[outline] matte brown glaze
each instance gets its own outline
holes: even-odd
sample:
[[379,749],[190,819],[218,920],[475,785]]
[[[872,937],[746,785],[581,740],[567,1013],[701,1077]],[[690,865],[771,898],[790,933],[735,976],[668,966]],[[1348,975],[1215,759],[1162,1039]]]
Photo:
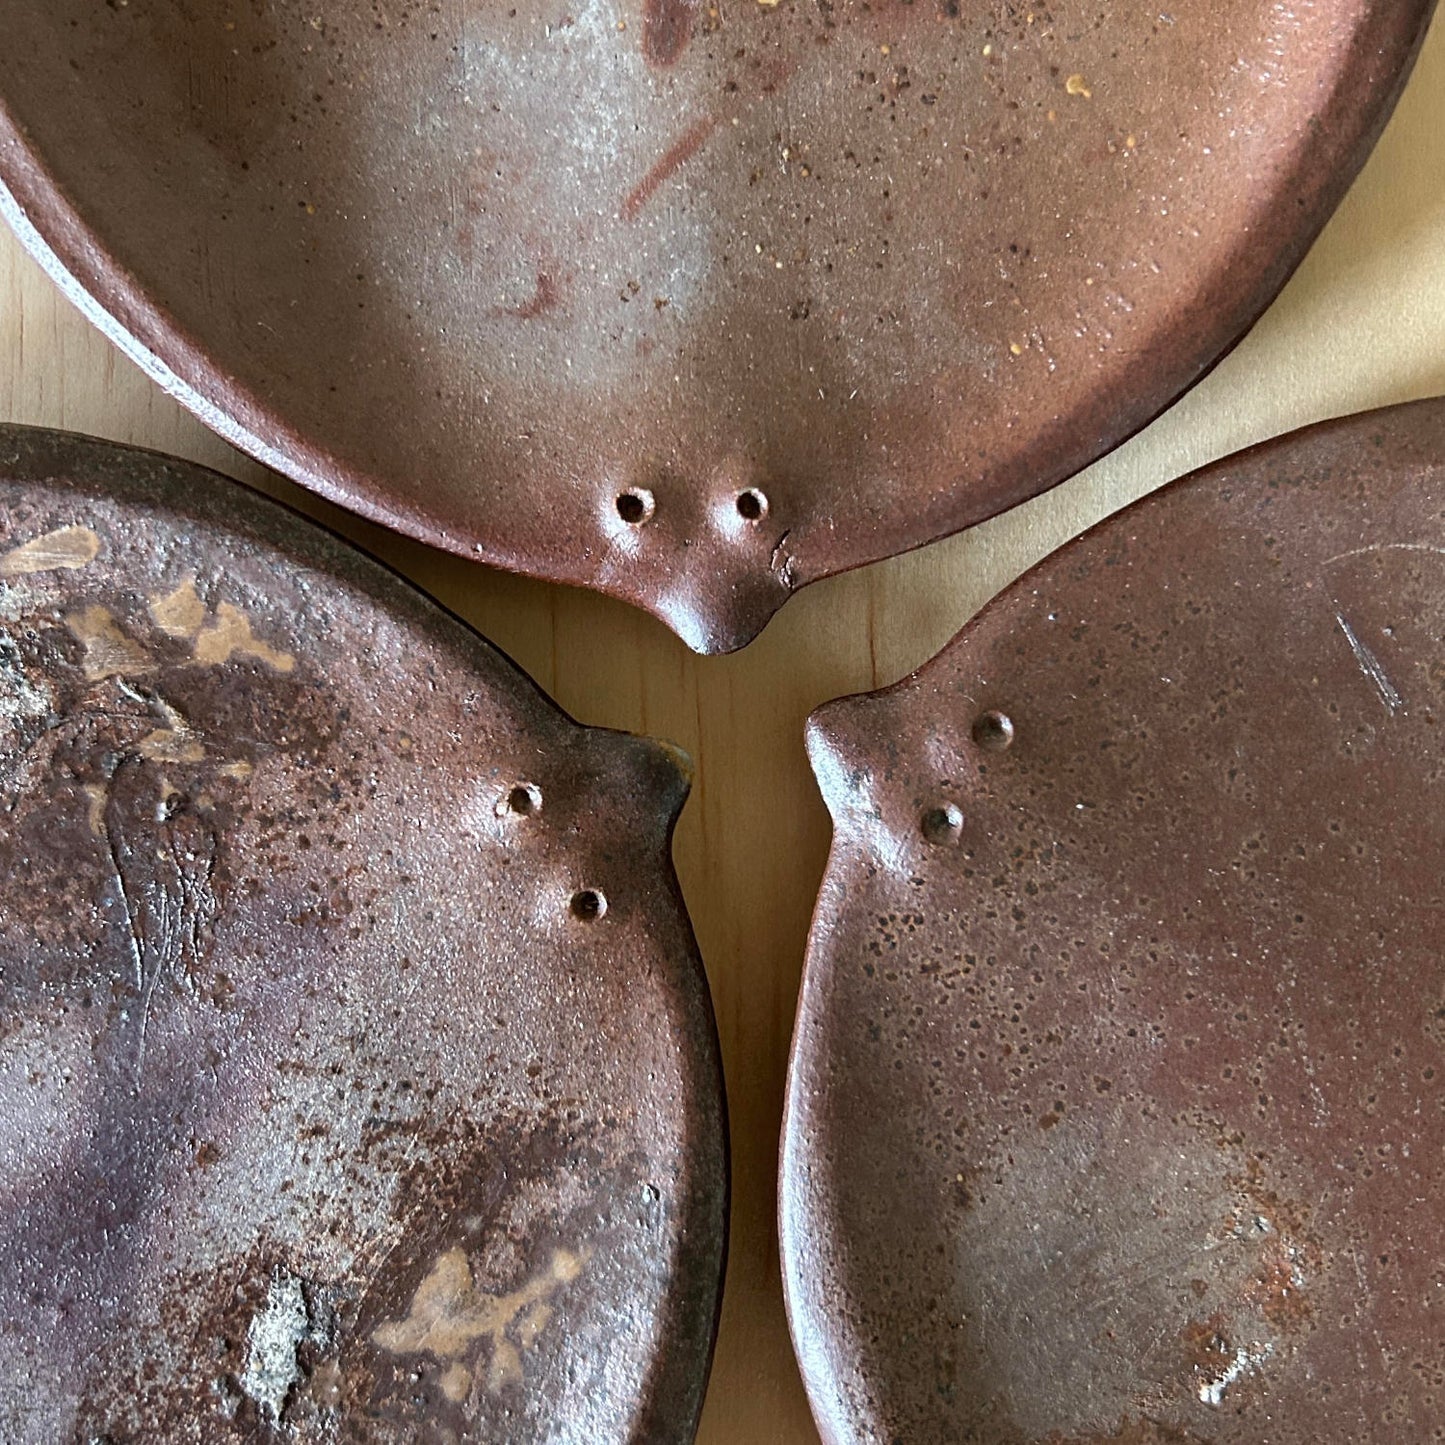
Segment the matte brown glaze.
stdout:
[[725,1242],[726,1168],[720,1069],[706,987],[667,851],[688,782],[673,752],[640,739],[578,727],[477,635],[369,560],[276,506],[187,464],[58,434],[0,427],[0,1346],[0,1437],[9,1442],[650,1442],[692,1439],[710,1358]]
[[[1431,0],[1207,0],[1162,7],[1055,0],[518,0],[514,5],[160,0],[6,0],[0,59],[0,208],[71,295],[167,387],[231,440],[335,501],[468,557],[617,594],[657,613],[700,651],[746,642],[797,586],[968,526],[1061,480],[1130,434],[1200,377],[1267,305],[1341,195],[1387,116],[1427,22]],[[633,521],[619,498],[632,491],[652,500]]]
[[1057,553],[1001,595],[920,673],[884,693],[828,704],[810,722],[810,751],[837,830],[811,940],[792,1061],[781,1193],[784,1271],[794,1338],[825,1440],[908,1444],[1417,1445],[1445,1437],[1445,437],[1445,403],[1434,402],[1329,424],[1234,458],[1147,498]]

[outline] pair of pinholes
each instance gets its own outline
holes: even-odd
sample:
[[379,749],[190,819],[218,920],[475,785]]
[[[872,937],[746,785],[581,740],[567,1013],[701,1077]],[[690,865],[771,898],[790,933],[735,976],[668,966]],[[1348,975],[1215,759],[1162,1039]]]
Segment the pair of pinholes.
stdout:
[[[532,818],[541,812],[543,801],[541,789],[533,782],[520,782],[513,785],[497,807],[498,814],[519,819]],[[573,893],[569,901],[568,910],[572,917],[581,922],[594,922],[604,917],[608,906],[605,894],[598,888],[582,888]]]

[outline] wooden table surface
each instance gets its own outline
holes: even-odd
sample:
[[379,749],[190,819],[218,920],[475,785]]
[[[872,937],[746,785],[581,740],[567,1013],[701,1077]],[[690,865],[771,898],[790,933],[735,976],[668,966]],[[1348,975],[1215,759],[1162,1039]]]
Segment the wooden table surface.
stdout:
[[677,864],[715,996],[729,1090],[734,1176],[731,1255],[718,1349],[701,1434],[703,1445],[803,1445],[816,1439],[790,1348],[781,1297],[774,1205],[777,1144],[785,1068],[806,931],[830,836],[827,818],[806,763],[802,741],[805,715],[823,700],[895,681],[931,657],[986,600],[1037,559],[1119,506],[1208,460],[1314,420],[1445,391],[1445,23],[1436,25],[1397,114],[1363,175],[1291,284],[1250,336],[1205,382],[1138,438],[1064,486],[963,536],[807,589],[790,603],[756,643],[735,656],[698,659],[656,621],[613,601],[506,576],[397,538],[300,493],[215,439],[90,328],[0,227],[0,418],[91,433],[196,459],[292,501],[385,559],[478,626],[581,721],[650,733],[679,743],[696,760],[696,783],[676,837]]

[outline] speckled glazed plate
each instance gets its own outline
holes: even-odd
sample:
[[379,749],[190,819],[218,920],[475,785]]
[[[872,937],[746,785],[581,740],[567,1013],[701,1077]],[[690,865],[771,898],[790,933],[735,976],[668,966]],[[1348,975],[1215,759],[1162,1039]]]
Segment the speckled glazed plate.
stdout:
[[781,1199],[785,1278],[793,1333],[824,1439],[836,1442],[1030,1445],[1418,1445],[1440,1439],[1445,1406],[1445,402],[1331,423],[1224,462],[1134,505],[1047,560],[993,602],[932,664],[890,691],[829,704],[810,723],[810,750],[837,829],[806,968],[790,1081]]
[[1169,6],[1048,0],[523,0],[510,6],[371,0],[308,6],[277,0],[6,0],[0,60],[0,206],[56,278],[151,374],[236,444],[334,500],[465,556],[630,598],[706,652],[745,643],[800,584],[955,532],[1056,483],[1128,436],[1199,378],[1271,300],[1347,186],[1388,114],[1425,27],[1432,0],[1188,0]]
[[720,1074],[707,990],[668,859],[670,832],[687,784],[670,752],[636,738],[576,726],[479,637],[370,561],[281,509],[192,466],[75,437],[0,427],[0,1356],[0,1437],[9,1442],[648,1442],[691,1439],[704,1390],[721,1279],[727,1183]]

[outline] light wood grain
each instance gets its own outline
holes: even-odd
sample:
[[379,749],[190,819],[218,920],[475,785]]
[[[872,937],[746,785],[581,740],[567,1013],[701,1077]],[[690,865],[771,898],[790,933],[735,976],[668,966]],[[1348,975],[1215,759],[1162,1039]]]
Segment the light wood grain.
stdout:
[[697,782],[677,835],[677,862],[713,987],[729,1082],[734,1168],[732,1253],[717,1357],[701,1437],[705,1445],[803,1445],[816,1440],[792,1358],[781,1302],[774,1208],[775,1163],[785,1065],[806,930],[828,843],[828,823],[802,753],[803,719],[824,699],[896,680],[935,653],[987,598],[1054,547],[1128,501],[1205,461],[1309,421],[1445,391],[1445,25],[1437,25],[1398,113],[1362,178],[1288,289],[1243,345],[1202,385],[1136,440],[1060,489],[964,536],[810,589],[794,599],[756,644],[732,658],[698,659],[653,620],[604,599],[500,575],[391,536],[306,497],[227,448],[166,398],[73,311],[8,235],[0,235],[0,417],[87,432],[192,457],[287,498],[386,559],[483,630],[581,720],[660,735],[683,745],[697,763]]

